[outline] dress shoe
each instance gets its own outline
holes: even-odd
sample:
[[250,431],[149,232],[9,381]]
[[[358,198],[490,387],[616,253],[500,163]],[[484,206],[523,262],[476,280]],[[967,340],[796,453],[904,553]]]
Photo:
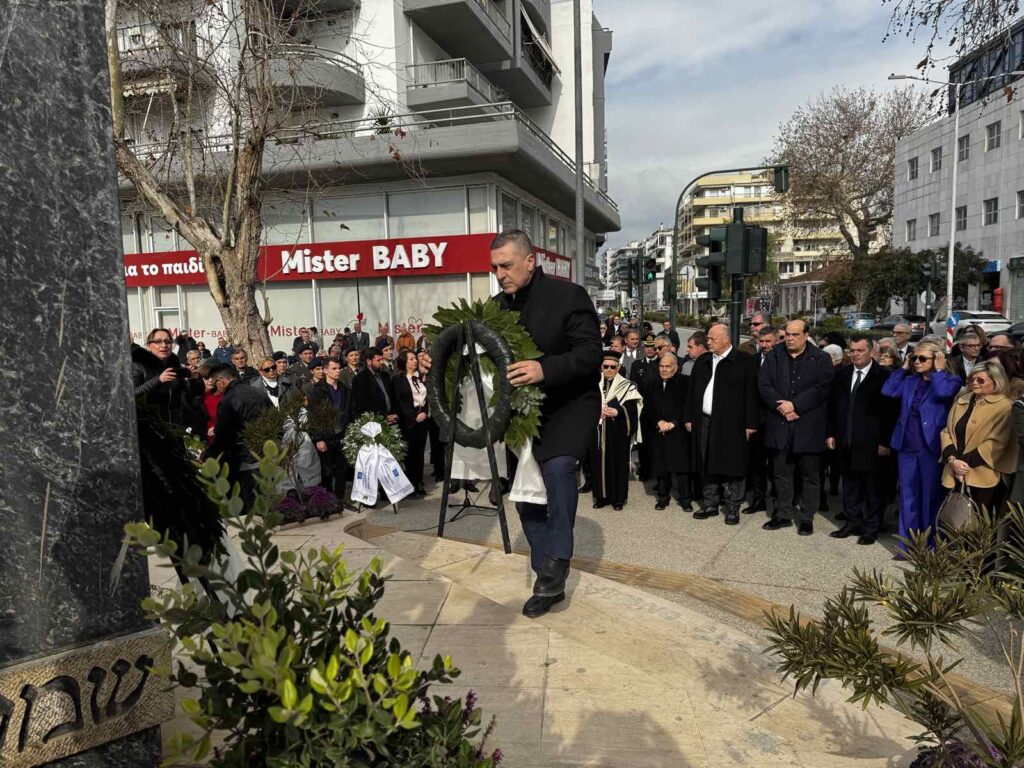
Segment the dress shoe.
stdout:
[[449,494],[456,494],[460,491],[462,487],[460,482],[456,480],[451,480],[448,486],[448,490]]
[[767,522],[762,525],[762,529],[771,531],[789,527],[793,525],[792,521],[787,519],[783,519],[772,517]]
[[344,500],[341,504],[341,509],[353,512],[357,512],[358,508],[353,504]]
[[609,501],[605,499],[595,500],[592,506],[593,509],[599,509],[604,508],[610,505]]
[[624,506],[623,504],[613,504],[612,506],[613,510],[618,511],[619,511],[623,510]]
[[813,521],[800,521],[798,524],[797,533],[801,536],[809,536],[813,534]]
[[463,481],[463,488],[467,491],[471,493],[477,493],[480,491],[474,481]]
[[762,503],[760,504],[751,504],[741,510],[742,514],[754,514],[760,512],[767,512],[766,506]]
[[735,525],[739,524],[740,520],[739,512],[727,512],[725,515],[725,525]]
[[549,598],[564,594],[565,584],[569,571],[570,561],[551,557],[546,557],[537,576],[533,589],[534,595]]
[[666,509],[668,505],[668,501],[660,499],[656,501],[655,508],[657,510],[662,510]]
[[830,537],[840,539],[845,539],[852,535],[860,535],[860,527],[848,524],[841,528],[830,533]]
[[694,519],[701,520],[707,519],[719,515],[719,509],[709,510],[703,509],[693,514]]
[[524,605],[522,611],[523,615],[529,618],[537,618],[544,615],[556,604],[564,600],[564,592],[557,595],[548,597],[535,595],[530,598]]
[[857,543],[859,545],[870,545],[876,543],[877,539],[874,534],[863,534],[858,537]]

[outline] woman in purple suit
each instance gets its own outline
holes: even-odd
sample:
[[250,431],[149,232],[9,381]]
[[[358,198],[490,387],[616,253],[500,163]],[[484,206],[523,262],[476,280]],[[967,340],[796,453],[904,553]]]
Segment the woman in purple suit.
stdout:
[[[945,355],[939,345],[930,341],[921,341],[906,357],[905,364],[891,375],[882,388],[883,395],[901,400],[901,411],[891,439],[891,447],[897,454],[900,496],[899,535],[908,538],[911,531],[930,529],[929,540],[933,539],[936,516],[946,492],[941,487],[940,434],[946,423],[950,406],[963,385],[961,378],[945,371]],[[901,553],[895,559],[902,559]]]

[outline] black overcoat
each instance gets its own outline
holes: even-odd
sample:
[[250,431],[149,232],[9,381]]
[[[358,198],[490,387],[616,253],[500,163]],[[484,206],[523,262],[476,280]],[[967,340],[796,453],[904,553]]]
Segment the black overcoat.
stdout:
[[329,403],[336,412],[334,429],[326,433],[318,433],[310,435],[314,441],[323,441],[332,447],[339,446],[352,419],[352,393],[339,380],[338,389],[340,396],[340,404],[336,407],[331,396],[331,387],[326,380],[322,380],[310,386],[309,395],[309,402],[311,406],[317,403]]
[[[808,343],[800,359],[796,361],[799,375],[794,392],[790,391],[790,355],[784,344],[780,344],[767,354],[758,374],[759,391],[766,408],[765,447],[774,450],[783,450],[799,454],[804,453],[815,454],[824,452],[828,420],[827,408],[834,372],[830,356],[813,345]],[[799,418],[789,423],[775,408],[779,400],[791,401]]]
[[880,445],[888,447],[899,413],[899,401],[882,395],[881,390],[891,372],[874,362],[861,382],[851,408],[851,389],[854,372],[854,365],[844,366],[837,371],[831,387],[828,436],[835,439],[843,470],[853,472],[874,472],[881,467],[878,451]]
[[[724,359],[720,361],[715,371],[707,457],[700,459],[704,470],[712,474],[739,478],[747,475],[749,461],[749,445],[745,430],[759,428],[760,412],[757,385],[757,369],[753,358],[733,347]],[[691,423],[695,446],[702,445],[703,397],[712,377],[714,355],[707,351],[694,362],[690,377],[690,386],[687,403],[686,421]]]
[[543,355],[539,360],[545,379],[540,386],[545,395],[541,410],[540,437],[533,442],[533,455],[541,462],[557,456],[568,455],[583,460],[592,441],[594,426],[600,417],[601,401],[595,378],[601,367],[602,346],[596,309],[583,286],[546,276],[538,267],[529,284],[515,295],[500,293],[494,299],[506,310],[520,311],[519,323],[528,331]]
[[354,417],[358,417],[367,412],[375,413],[381,416],[398,415],[398,406],[391,377],[382,370],[379,378],[387,391],[390,402],[390,407],[375,379],[375,374],[367,367],[358,372],[353,378],[352,387],[353,404],[352,409]]
[[[650,472],[652,477],[664,476],[670,473],[691,473],[695,466],[695,456],[691,450],[692,438],[685,428],[685,411],[690,378],[677,375],[667,380],[665,387],[661,378],[647,381],[641,393],[644,399],[641,421],[641,438],[649,448]],[[663,434],[657,428],[658,421],[669,421],[677,427]]]

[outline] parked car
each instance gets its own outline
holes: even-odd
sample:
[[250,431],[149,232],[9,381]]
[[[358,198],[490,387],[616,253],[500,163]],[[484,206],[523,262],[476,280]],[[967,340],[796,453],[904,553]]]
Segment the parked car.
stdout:
[[873,314],[862,312],[854,312],[848,314],[844,321],[844,326],[849,329],[856,330],[871,330],[874,326],[875,322],[875,318]]
[[899,314],[885,317],[879,322],[874,325],[873,330],[892,332],[897,324],[906,324],[910,326],[911,330],[911,340],[914,341],[920,340],[927,332],[928,325],[926,317],[922,315],[908,314]]
[[[968,325],[977,325],[989,335],[995,332],[1007,331],[1011,325],[1010,321],[1003,315],[992,311],[978,310],[953,310],[960,317],[954,334],[955,338],[959,337]],[[947,313],[940,313],[931,324],[932,333],[945,338]]]
[[1014,323],[1007,331],[1016,344],[1020,345],[1020,344],[1024,343],[1024,321],[1020,322]]

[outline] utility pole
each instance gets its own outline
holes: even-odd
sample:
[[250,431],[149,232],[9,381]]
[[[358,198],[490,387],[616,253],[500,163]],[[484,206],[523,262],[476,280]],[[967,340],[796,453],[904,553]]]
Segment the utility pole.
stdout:
[[583,116],[583,101],[581,0],[573,0],[574,58],[575,133],[575,244],[576,256],[574,263],[577,284],[583,284],[585,259],[584,196],[585,192],[584,181]]

